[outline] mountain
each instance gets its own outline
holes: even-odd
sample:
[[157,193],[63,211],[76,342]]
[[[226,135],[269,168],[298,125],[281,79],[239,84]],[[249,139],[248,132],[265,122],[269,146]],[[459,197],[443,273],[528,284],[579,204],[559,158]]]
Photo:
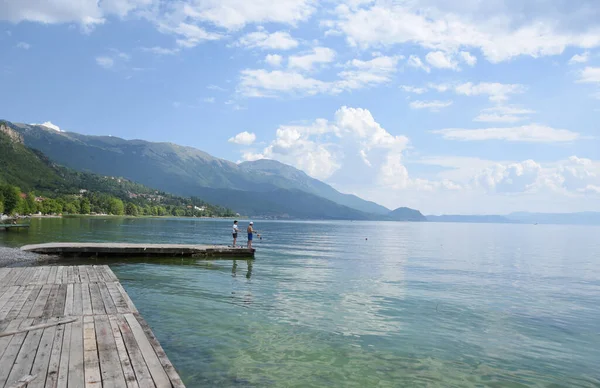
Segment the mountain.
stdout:
[[565,224],[588,225],[600,225],[600,212],[594,212],[564,213],[537,213],[519,212],[510,214],[506,217],[516,222],[534,224]]
[[[311,207],[311,203],[322,212],[318,218],[369,219],[375,215],[384,216],[390,211],[384,207],[352,195],[344,194],[292,167],[273,161],[260,161],[237,164],[217,158],[197,149],[168,143],[156,143],[139,140],[129,140],[108,136],[90,136],[67,132],[61,132],[39,125],[16,124],[5,122],[20,135],[27,146],[40,151],[56,162],[79,171],[86,171],[109,176],[119,176],[178,195],[189,196],[208,196],[208,200],[223,206],[233,203],[231,198],[249,198],[245,203],[238,202],[233,208],[238,211],[251,208],[249,215],[274,215],[274,203],[279,214],[291,217],[307,218],[307,209],[300,209],[299,202]],[[265,200],[271,197],[275,202]]]
[[404,207],[396,209],[388,214],[387,218],[393,221],[427,221],[427,219],[420,211]]
[[[8,184],[16,190],[17,198],[22,191],[26,193],[34,191],[38,195],[46,197],[47,202],[53,202],[47,198],[58,198],[64,203],[76,201],[84,197],[91,201],[91,205],[107,202],[112,198],[121,200],[130,205],[140,206],[140,211],[136,210],[134,215],[141,214],[147,207],[152,211],[156,210],[159,214],[152,213],[148,215],[194,215],[193,211],[188,209],[191,205],[204,207],[203,215],[234,215],[229,210],[216,207],[196,198],[183,198],[175,196],[120,178],[102,176],[90,173],[82,173],[56,164],[39,151],[31,149],[24,145],[22,136],[0,120],[0,180],[3,191]],[[160,214],[165,212],[167,207],[171,212],[167,214]],[[34,213],[33,209],[28,209],[28,213]],[[63,209],[57,209],[55,213],[60,213]]]
[[433,222],[446,222],[469,223],[518,223],[518,221],[510,219],[504,216],[494,215],[448,215],[436,216],[428,215],[426,217],[428,221]]
[[376,203],[364,200],[354,195],[340,193],[332,187],[316,179],[312,178],[302,171],[274,160],[268,160],[264,159],[251,162],[240,163],[240,167],[244,170],[256,174],[260,174],[281,188],[297,189],[320,196],[342,205],[367,213],[382,215],[388,214],[390,210]]

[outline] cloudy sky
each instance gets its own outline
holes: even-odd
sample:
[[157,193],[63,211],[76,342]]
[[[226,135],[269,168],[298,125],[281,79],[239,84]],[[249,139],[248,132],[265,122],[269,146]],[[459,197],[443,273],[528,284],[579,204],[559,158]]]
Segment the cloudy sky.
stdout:
[[409,205],[426,213],[508,213],[514,211],[600,211],[600,5],[597,0],[243,0],[5,0],[0,2],[0,85],[0,117],[12,121],[35,123],[50,122],[64,130],[190,145],[234,162],[268,157],[291,164],[345,192],[350,192],[392,208]]

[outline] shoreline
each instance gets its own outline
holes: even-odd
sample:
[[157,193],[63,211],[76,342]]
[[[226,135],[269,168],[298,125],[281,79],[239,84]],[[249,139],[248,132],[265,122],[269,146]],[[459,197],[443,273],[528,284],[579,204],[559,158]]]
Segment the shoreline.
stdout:
[[42,261],[48,259],[40,255],[33,253],[21,251],[19,248],[15,248],[0,246],[0,268],[7,267],[18,267]]

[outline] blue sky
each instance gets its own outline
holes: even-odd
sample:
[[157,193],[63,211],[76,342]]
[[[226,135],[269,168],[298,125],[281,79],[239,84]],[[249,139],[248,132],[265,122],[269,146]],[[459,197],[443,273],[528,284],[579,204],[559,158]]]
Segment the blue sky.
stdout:
[[16,122],[41,123],[67,131],[169,142],[193,146],[233,162],[263,158],[275,159],[295,166],[345,192],[354,193],[389,207],[410,206],[428,213],[505,213],[524,210],[555,212],[600,210],[600,6],[595,0],[504,0],[447,2],[440,0],[177,0],[82,0],[78,2],[58,0],[8,0],[0,3],[0,47],[4,53],[0,69],[0,117]]

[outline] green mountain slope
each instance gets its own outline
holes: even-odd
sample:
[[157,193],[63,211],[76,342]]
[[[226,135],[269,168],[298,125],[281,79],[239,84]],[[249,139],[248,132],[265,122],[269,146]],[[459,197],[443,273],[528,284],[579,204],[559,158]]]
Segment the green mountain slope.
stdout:
[[28,148],[23,142],[22,136],[5,123],[0,121],[0,185],[9,185],[18,187],[20,192],[34,192],[38,195],[51,198],[57,198],[61,197],[66,201],[72,200],[75,195],[82,198],[80,190],[85,190],[87,199],[98,202],[107,201],[112,197],[122,200],[126,203],[138,206],[143,210],[147,207],[159,208],[162,213],[167,207],[173,212],[168,214],[156,214],[156,209],[152,209],[154,215],[194,215],[194,211],[188,210],[188,206],[204,206],[203,215],[234,215],[229,210],[210,205],[199,198],[184,198],[161,192],[125,179],[79,172],[58,165],[54,163],[39,151]]
[[[309,177],[300,171],[280,163],[269,161],[248,162],[240,165],[216,158],[206,153],[190,147],[184,147],[169,143],[155,143],[138,140],[126,140],[114,137],[87,136],[74,133],[57,132],[42,126],[34,126],[22,124],[9,124],[22,135],[26,145],[39,150],[58,163],[82,171],[87,171],[105,175],[122,176],[149,186],[154,187],[180,195],[197,195],[201,188],[228,189],[266,193],[281,189],[288,190],[297,190],[318,196],[359,211],[382,215],[387,214],[390,210],[371,202],[365,201],[355,196],[342,194],[324,183]],[[267,206],[255,208],[258,213],[268,214],[273,210]]]

